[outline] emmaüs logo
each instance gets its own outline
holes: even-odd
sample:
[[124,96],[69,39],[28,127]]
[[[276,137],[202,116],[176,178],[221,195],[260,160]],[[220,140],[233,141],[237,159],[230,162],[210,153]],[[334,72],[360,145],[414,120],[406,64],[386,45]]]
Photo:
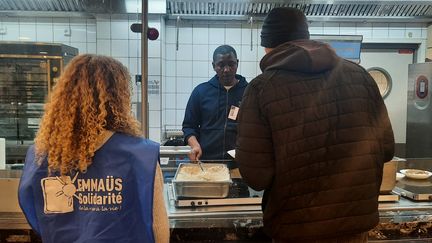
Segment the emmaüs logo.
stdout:
[[[107,176],[106,179],[78,179],[77,183],[78,185],[78,192],[81,192],[77,195],[80,204],[94,204],[98,205],[113,204],[122,204],[122,197],[121,193],[122,189],[122,178],[113,178],[113,176]],[[99,194],[102,193],[103,195]]]
[[73,198],[78,199],[79,206],[79,210],[106,211],[96,206],[113,206],[120,205],[120,207],[114,207],[118,210],[121,209],[121,204],[123,200],[122,195],[123,184],[122,183],[122,178],[116,178],[112,176],[108,176],[104,178],[77,179],[79,173],[76,173],[72,180],[70,176],[54,177],[48,177],[41,180],[41,184],[44,198],[44,212],[48,214],[51,213],[65,213],[74,211]]

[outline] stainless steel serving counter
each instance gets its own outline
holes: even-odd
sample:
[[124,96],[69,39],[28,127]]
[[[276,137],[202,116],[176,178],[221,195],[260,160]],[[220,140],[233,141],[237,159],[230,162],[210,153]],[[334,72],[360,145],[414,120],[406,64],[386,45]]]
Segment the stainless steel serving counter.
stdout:
[[[169,184],[165,184],[165,201],[170,221],[171,235],[172,242],[193,241],[202,241],[210,239],[224,241],[228,239],[244,242],[248,241],[261,242],[272,242],[263,232],[263,226],[261,205],[253,205],[219,206],[176,207],[174,198],[169,195],[171,190]],[[386,242],[432,242],[432,202],[415,202],[401,197],[400,200],[395,202],[387,202],[379,203],[379,209],[380,221],[378,225],[369,232],[369,242],[385,243]]]
[[[261,205],[216,206],[200,207],[188,207],[176,208],[173,200],[168,198],[169,184],[165,184],[164,190],[165,202],[172,229],[180,222],[190,221],[189,222],[198,220],[199,224],[192,224],[188,227],[194,227],[193,225],[197,227],[214,226],[220,221],[225,223],[230,220],[236,222],[240,219],[262,219]],[[431,217],[432,222],[432,202],[416,202],[403,198],[402,198],[397,202],[390,202],[380,203],[379,206],[380,217],[384,220],[388,221],[390,219],[394,221],[407,221],[418,216],[427,217]],[[21,212],[0,212],[0,229],[29,229],[29,226]]]
[[[185,207],[177,208],[174,201],[170,195],[169,197],[170,189],[170,184],[165,184],[164,190],[165,202],[170,220],[182,219],[183,220],[187,219],[202,218],[206,217],[211,218],[222,217],[226,219],[231,218],[235,220],[239,218],[249,217],[254,218],[262,218],[261,205],[239,205],[198,207]],[[379,204],[379,208],[380,216],[385,217],[396,214],[401,215],[432,215],[432,202],[415,202],[401,197],[399,201],[395,202],[385,202]]]
[[[166,205],[170,219],[179,219],[186,218],[203,217],[207,216],[212,217],[219,216],[232,217],[245,216],[243,215],[262,217],[261,206],[257,205],[237,206],[217,206],[189,208],[176,208],[174,202],[166,200]],[[397,213],[402,213],[410,215],[416,215],[419,213],[423,214],[432,215],[432,202],[416,202],[403,198],[402,198],[397,202],[385,202],[379,204],[379,209],[380,215],[385,216],[388,212]]]
[[379,210],[380,214],[390,211],[394,212],[395,211],[429,211],[430,214],[432,214],[432,202],[415,202],[401,197],[399,201],[397,202],[388,202],[380,203],[379,206]]
[[[178,242],[192,240],[216,239],[222,239],[247,241],[252,239],[264,242],[269,242],[262,230],[263,225],[262,220],[262,214],[260,205],[215,206],[201,207],[185,207],[179,208],[175,206],[175,202],[169,195],[169,184],[165,184],[164,191],[165,201],[171,228],[171,238],[174,242]],[[416,202],[403,198],[396,202],[379,203],[380,222],[378,226],[369,232],[370,242],[412,242],[411,239],[416,237],[421,240],[415,242],[429,242],[432,230],[432,202]],[[26,221],[22,212],[0,212],[0,230],[4,232],[10,230],[28,230],[30,228]],[[395,234],[395,231],[399,238],[391,239]]]

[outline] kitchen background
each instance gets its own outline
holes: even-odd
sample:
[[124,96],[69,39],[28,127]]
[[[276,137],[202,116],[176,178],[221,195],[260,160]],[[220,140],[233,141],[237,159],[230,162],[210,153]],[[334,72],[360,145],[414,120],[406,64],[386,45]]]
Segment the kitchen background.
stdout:
[[[431,170],[432,146],[432,113],[431,98],[432,62],[424,63],[426,58],[432,59],[432,0],[213,0],[0,0],[0,192],[0,242],[30,238],[29,225],[21,213],[16,193],[24,157],[39,122],[44,96],[55,82],[61,69],[61,62],[67,62],[76,52],[101,54],[114,57],[127,66],[131,72],[132,110],[141,119],[141,85],[137,80],[141,72],[142,59],[148,63],[149,138],[162,143],[180,130],[187,101],[193,88],[214,76],[211,63],[214,49],[221,44],[230,44],[236,49],[240,61],[238,72],[250,81],[260,72],[259,63],[264,54],[259,35],[264,15],[274,6],[289,5],[303,10],[309,19],[310,31],[314,39],[319,35],[331,35],[336,39],[362,37],[360,65],[373,72],[375,80],[384,87],[389,79],[385,101],[395,134],[397,156],[408,159],[394,159],[384,166],[380,200],[380,225],[369,233],[369,238],[402,241],[431,242],[431,203],[431,180],[403,180],[403,169],[421,169],[423,173],[413,173],[419,177]],[[259,240],[262,228],[261,195],[253,190],[240,191],[247,185],[238,178],[233,178],[234,183],[229,186],[230,198],[209,200],[200,198],[196,200],[181,200],[172,193],[173,184],[164,184],[170,221],[172,241],[208,241],[209,237],[217,240],[253,238]],[[169,182],[176,173],[179,162],[184,162],[189,150],[179,147],[161,146],[161,163],[165,181]],[[132,24],[141,22],[141,2],[149,4],[148,26],[159,30],[159,38],[148,42],[148,57],[142,58],[141,35],[130,30]],[[9,44],[19,42],[28,43],[32,48],[22,44]],[[49,47],[40,43],[56,43]],[[197,209],[195,205],[212,207]],[[226,208],[212,206],[229,204]],[[26,229],[23,234],[17,229]]]
[[[155,141],[164,142],[166,129],[180,129],[187,101],[192,90],[198,84],[206,81],[214,75],[211,63],[214,49],[221,44],[231,44],[236,50],[240,61],[238,72],[249,81],[261,72],[259,68],[259,61],[264,55],[259,36],[261,25],[259,21],[251,24],[246,21],[232,20],[181,20],[169,19],[163,14],[149,14],[149,27],[156,27],[161,34],[157,40],[148,42],[149,100],[149,137]],[[15,41],[61,43],[78,48],[79,53],[95,53],[115,57],[129,68],[132,76],[133,98],[133,108],[135,112],[140,101],[140,86],[135,83],[135,74],[141,74],[141,53],[140,34],[134,33],[130,30],[130,24],[141,22],[139,14],[96,14],[92,16],[62,17],[30,17],[7,15],[0,16],[0,41]],[[394,52],[395,57],[408,56],[408,63],[424,62],[428,37],[428,23],[368,22],[364,21],[344,22],[333,22],[314,21],[310,23],[310,34],[340,35],[363,35],[363,43],[414,44],[419,46],[415,53]],[[392,74],[392,90],[385,99],[391,118],[397,143],[405,143],[406,135],[406,119],[408,67],[400,73]],[[367,67],[381,65],[373,63],[384,51],[376,56],[368,56],[366,52],[362,54],[361,65]],[[400,58],[384,58],[380,64],[390,66]]]

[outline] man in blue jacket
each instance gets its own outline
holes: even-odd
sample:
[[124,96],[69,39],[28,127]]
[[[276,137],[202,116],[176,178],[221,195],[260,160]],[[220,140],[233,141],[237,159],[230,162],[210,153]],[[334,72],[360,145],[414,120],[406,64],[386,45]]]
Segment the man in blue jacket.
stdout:
[[213,54],[213,60],[212,65],[216,75],[207,82],[199,84],[193,91],[189,99],[186,109],[183,124],[183,131],[185,138],[185,142],[192,147],[189,157],[192,160],[217,160],[230,158],[227,151],[235,148],[237,129],[237,116],[244,91],[247,85],[246,79],[243,76],[236,74],[239,61],[235,49],[228,45],[223,45],[216,48]]

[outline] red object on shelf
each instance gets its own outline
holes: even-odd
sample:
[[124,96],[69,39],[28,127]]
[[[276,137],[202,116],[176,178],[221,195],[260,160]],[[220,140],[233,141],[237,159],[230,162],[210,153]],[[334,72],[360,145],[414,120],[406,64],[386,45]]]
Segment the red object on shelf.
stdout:
[[411,49],[399,49],[398,52],[400,54],[413,54],[413,50]]

